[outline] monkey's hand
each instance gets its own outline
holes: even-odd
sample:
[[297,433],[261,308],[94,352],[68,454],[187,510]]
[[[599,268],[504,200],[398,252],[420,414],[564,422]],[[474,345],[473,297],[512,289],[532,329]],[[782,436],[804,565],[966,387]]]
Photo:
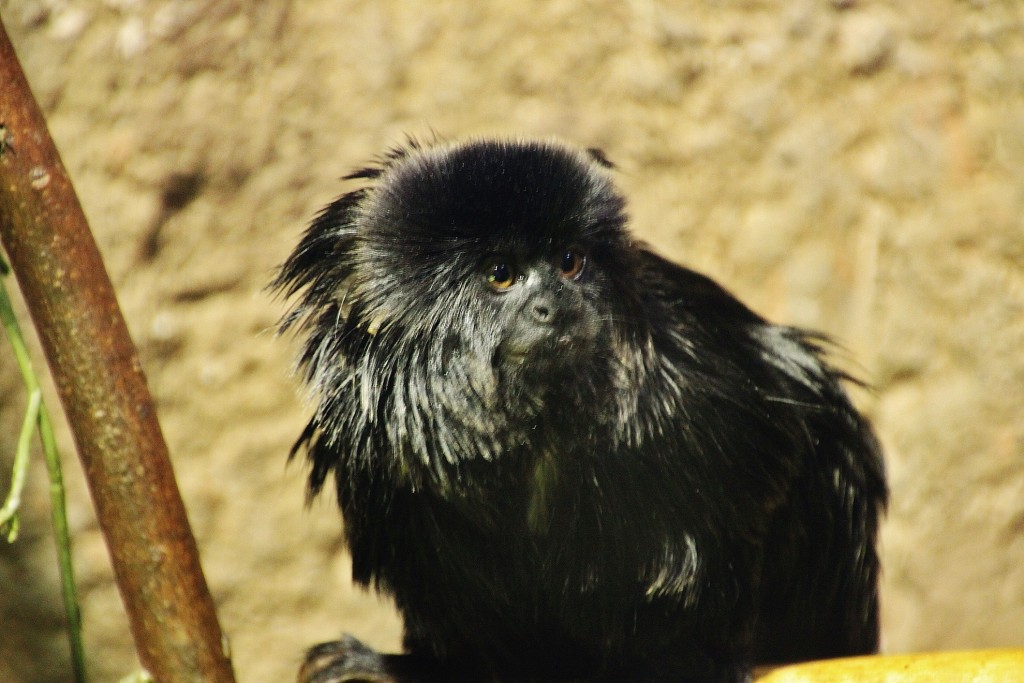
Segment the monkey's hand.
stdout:
[[298,674],[297,683],[411,683],[412,679],[408,678],[401,669],[406,669],[399,663],[406,658],[402,655],[385,655],[377,652],[347,633],[341,640],[318,644],[309,650]]

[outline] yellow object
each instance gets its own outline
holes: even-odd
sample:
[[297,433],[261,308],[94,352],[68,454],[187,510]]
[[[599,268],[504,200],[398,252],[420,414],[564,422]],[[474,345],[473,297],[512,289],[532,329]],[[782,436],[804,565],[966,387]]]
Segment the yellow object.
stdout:
[[932,653],[870,656],[836,659],[781,666],[768,670],[756,677],[756,683],[1016,683],[1024,683],[1024,649],[993,649],[987,650],[938,652]]

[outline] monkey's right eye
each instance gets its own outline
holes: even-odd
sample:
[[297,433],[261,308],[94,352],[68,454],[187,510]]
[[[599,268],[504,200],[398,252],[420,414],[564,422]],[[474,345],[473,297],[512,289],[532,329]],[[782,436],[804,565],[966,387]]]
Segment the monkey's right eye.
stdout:
[[497,291],[502,291],[507,289],[513,285],[516,279],[514,271],[507,263],[501,262],[496,262],[488,266],[486,273],[486,278],[489,285]]

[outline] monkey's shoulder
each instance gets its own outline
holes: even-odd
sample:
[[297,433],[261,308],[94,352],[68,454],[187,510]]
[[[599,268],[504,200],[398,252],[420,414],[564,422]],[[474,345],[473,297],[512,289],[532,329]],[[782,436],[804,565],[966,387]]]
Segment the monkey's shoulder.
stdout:
[[738,325],[766,324],[764,320],[727,289],[709,276],[675,263],[645,248],[641,248],[638,253],[640,275],[642,284],[650,295],[669,305],[677,312],[683,311],[709,321],[728,321]]

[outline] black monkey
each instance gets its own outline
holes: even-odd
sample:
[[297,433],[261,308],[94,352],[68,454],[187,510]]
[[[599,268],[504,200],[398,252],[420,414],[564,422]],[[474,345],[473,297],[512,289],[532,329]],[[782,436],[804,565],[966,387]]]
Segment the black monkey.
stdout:
[[663,259],[629,236],[623,198],[612,184],[605,156],[551,142],[483,140],[459,144],[410,142],[348,177],[364,183],[327,207],[311,224],[272,285],[296,300],[281,326],[304,333],[300,363],[319,403],[297,445],[311,460],[310,493],[317,494],[333,473],[356,581],[391,595],[404,618],[404,655],[381,655],[350,637],[311,649],[299,679],[311,683],[348,680],[589,680],[740,681],[759,663],[871,653],[878,643],[876,530],[887,496],[879,443],[840,385],[847,377],[826,362],[827,339],[815,333],[768,323],[709,278]]

